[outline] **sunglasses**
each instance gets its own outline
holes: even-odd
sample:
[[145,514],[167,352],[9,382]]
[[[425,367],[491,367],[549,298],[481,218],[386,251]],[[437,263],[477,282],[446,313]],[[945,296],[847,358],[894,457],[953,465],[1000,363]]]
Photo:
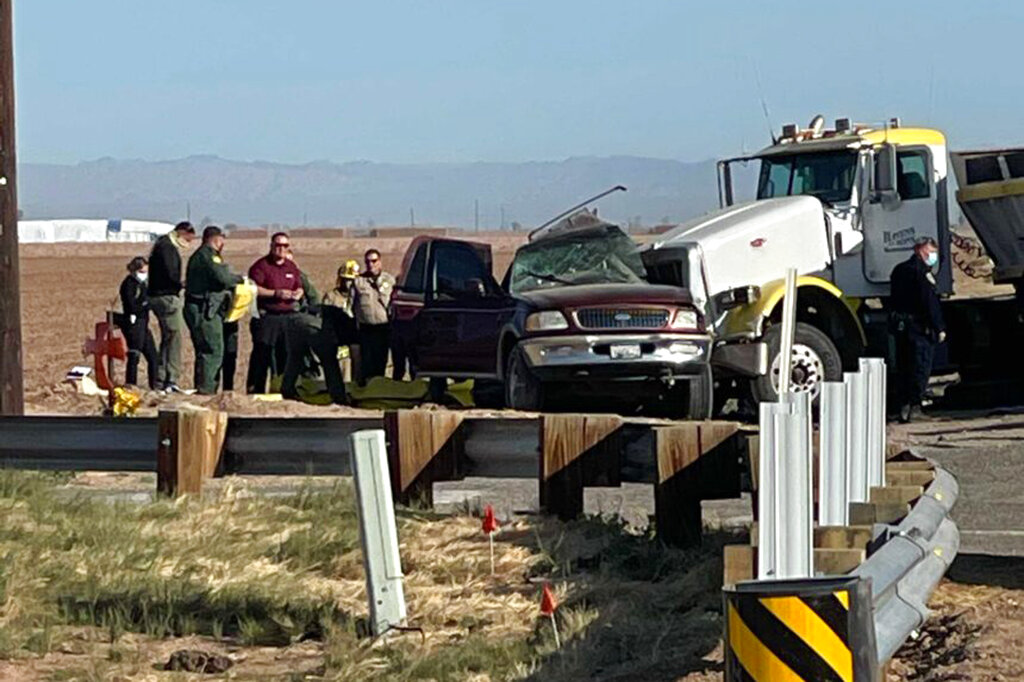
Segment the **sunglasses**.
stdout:
[[290,246],[290,244],[288,243],[274,243],[271,245],[275,248],[286,248]]

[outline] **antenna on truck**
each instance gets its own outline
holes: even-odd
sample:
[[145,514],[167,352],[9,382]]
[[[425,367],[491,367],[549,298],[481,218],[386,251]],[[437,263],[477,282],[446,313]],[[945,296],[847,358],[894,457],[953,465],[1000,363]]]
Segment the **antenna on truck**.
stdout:
[[616,185],[576,205],[557,215],[533,230],[528,235],[528,239],[532,239],[533,235],[546,227],[579,209],[584,207],[589,204],[608,195],[618,191],[628,191],[624,185]]
[[752,64],[754,71],[755,81],[757,86],[759,99],[762,107],[762,111],[767,125],[769,129],[769,134],[773,145],[777,144],[778,140],[774,134],[774,127],[772,124],[767,102],[762,86],[758,67],[756,62],[752,60]]

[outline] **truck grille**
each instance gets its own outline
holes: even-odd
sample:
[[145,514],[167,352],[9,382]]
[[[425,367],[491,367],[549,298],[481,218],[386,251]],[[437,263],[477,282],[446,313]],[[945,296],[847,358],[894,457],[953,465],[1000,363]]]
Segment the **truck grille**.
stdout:
[[669,311],[664,309],[641,308],[637,309],[617,308],[590,308],[577,311],[576,316],[577,322],[580,327],[586,329],[656,329],[664,327],[669,321]]

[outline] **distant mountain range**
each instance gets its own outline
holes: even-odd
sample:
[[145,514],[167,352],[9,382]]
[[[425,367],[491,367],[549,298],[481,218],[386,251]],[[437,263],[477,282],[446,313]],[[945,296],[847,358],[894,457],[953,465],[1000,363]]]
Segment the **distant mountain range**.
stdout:
[[481,228],[494,229],[517,222],[527,228],[542,222],[574,204],[618,183],[629,189],[597,204],[602,215],[624,224],[638,221],[646,225],[679,221],[717,206],[715,169],[712,161],[690,163],[641,157],[577,157],[555,162],[398,164],[366,162],[288,164],[232,161],[214,156],[193,156],[171,161],[122,160],[107,158],[70,165],[22,163],[19,176],[20,207],[26,219],[76,217],[153,219],[174,222],[184,218],[190,208],[194,223],[206,217],[217,223],[256,226],[276,223],[292,226],[409,226],[411,208],[416,225],[474,227],[476,201]]

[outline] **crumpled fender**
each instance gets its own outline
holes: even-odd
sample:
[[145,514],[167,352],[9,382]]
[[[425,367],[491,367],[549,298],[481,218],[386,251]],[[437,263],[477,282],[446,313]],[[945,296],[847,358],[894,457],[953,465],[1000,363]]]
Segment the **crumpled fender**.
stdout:
[[[760,286],[760,297],[755,301],[728,311],[719,327],[722,331],[721,336],[725,338],[736,337],[756,338],[761,336],[764,330],[764,322],[773,314],[785,295],[785,279],[778,279]],[[861,300],[846,297],[840,289],[827,280],[814,275],[798,276],[796,284],[798,289],[815,288],[826,292],[843,303],[850,313],[863,340],[866,344],[866,336],[856,314]]]

